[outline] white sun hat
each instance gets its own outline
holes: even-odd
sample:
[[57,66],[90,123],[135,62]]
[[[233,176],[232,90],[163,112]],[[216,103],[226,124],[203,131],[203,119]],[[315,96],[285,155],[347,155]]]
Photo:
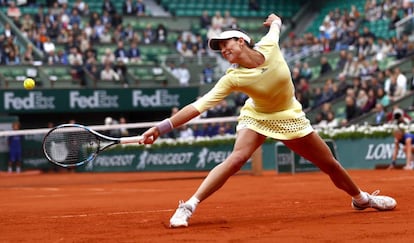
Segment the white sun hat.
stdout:
[[209,48],[213,50],[220,50],[219,46],[219,42],[222,40],[225,40],[233,38],[243,38],[246,42],[250,44],[251,42],[251,38],[246,34],[241,31],[237,30],[229,30],[221,33],[219,36],[209,39],[208,44]]

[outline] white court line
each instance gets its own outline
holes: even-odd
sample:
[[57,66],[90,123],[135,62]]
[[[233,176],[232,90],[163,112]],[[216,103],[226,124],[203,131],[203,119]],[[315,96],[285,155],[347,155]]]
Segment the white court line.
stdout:
[[61,218],[76,218],[94,216],[103,216],[120,215],[137,214],[152,213],[171,212],[175,210],[173,209],[164,209],[160,210],[156,210],[138,211],[124,211],[108,213],[101,213],[85,214],[81,214],[63,215],[59,215],[44,217],[45,218],[54,218],[52,219]]

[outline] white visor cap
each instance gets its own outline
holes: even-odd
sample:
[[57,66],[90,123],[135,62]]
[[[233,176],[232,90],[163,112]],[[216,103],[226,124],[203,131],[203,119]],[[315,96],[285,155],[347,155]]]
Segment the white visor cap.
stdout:
[[251,38],[246,34],[240,31],[236,30],[228,30],[230,31],[225,31],[220,34],[219,36],[209,39],[208,44],[209,48],[216,51],[220,50],[219,46],[219,42],[222,40],[225,40],[233,38],[243,38],[246,42],[250,44],[251,42]]

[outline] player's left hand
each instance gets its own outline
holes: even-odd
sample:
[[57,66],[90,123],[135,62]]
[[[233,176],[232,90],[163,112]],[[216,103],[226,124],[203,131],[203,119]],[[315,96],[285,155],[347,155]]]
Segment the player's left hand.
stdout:
[[273,21],[277,20],[280,21],[280,25],[281,23],[281,18],[275,14],[273,12],[272,15],[271,13],[263,23],[264,26],[269,27],[270,27],[270,26],[273,22]]

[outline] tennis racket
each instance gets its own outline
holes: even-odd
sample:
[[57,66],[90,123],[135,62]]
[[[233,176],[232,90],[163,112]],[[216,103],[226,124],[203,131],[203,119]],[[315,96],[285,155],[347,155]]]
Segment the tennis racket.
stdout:
[[114,145],[120,144],[137,143],[143,136],[136,136],[116,138],[104,135],[85,126],[77,124],[62,124],[51,129],[45,136],[43,140],[43,151],[47,159],[54,164],[67,168],[80,166],[86,163],[93,161],[99,153]]

